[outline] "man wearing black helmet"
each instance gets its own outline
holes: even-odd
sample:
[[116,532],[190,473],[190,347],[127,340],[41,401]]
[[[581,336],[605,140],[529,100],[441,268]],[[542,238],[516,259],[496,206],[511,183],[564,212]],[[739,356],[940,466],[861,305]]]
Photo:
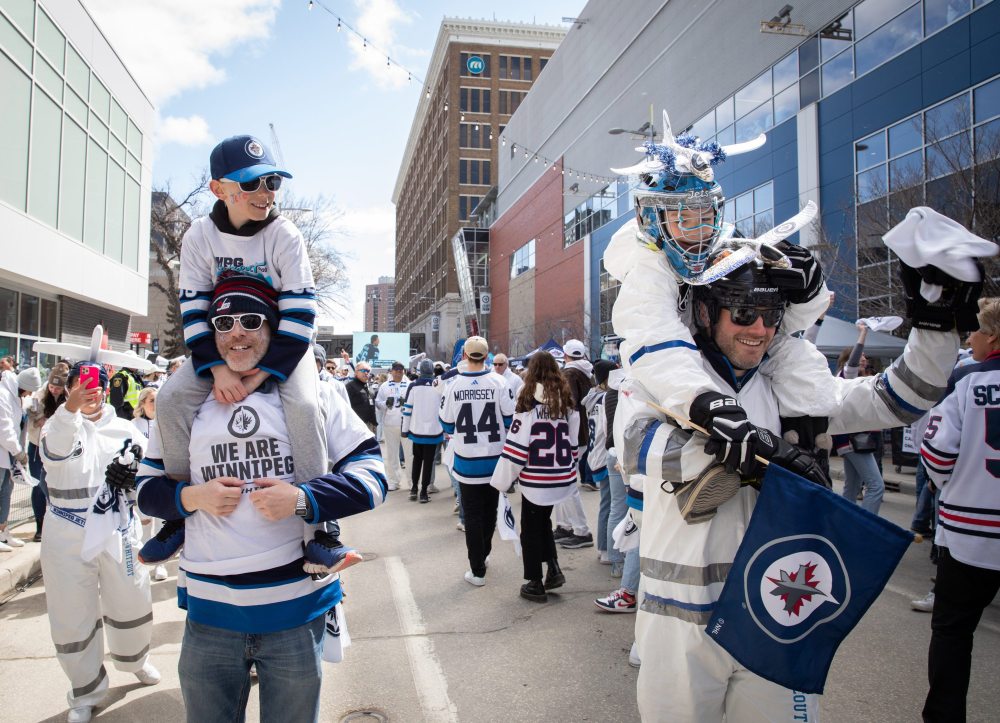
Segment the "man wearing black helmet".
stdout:
[[[821,484],[827,480],[813,458],[781,439],[776,385],[789,382],[780,370],[768,369],[764,359],[792,340],[778,331],[788,300],[780,277],[758,256],[710,284],[693,288],[692,309],[694,339],[701,363],[715,390],[697,394],[691,405],[691,421],[709,431],[707,437],[676,425],[643,402],[656,400],[660,389],[647,389],[632,380],[623,384],[615,425],[623,464],[630,475],[645,475],[640,545],[643,596],[636,622],[637,652],[642,662],[638,683],[638,706],[644,720],[698,721],[713,720],[817,720],[818,696],[793,693],[745,669],[722,648],[710,640],[705,628],[753,512],[764,471],[755,455]],[[903,280],[909,296],[908,311],[913,327],[904,354],[882,375],[851,380],[824,379],[831,392],[822,402],[833,433],[905,425],[933,406],[944,389],[959,341],[955,329],[963,330],[981,286],[948,279],[941,300],[933,305],[918,295],[919,277],[912,271]]]

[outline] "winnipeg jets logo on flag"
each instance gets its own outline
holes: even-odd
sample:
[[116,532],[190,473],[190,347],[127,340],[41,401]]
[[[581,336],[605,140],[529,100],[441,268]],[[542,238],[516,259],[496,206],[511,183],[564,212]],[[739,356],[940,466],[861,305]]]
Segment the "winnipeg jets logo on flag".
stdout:
[[752,618],[763,631],[778,642],[792,643],[800,640],[817,626],[836,618],[850,598],[850,584],[847,572],[833,544],[826,538],[816,535],[798,535],[772,541],[760,548],[750,561],[746,569],[745,601]]
[[710,637],[749,670],[784,687],[806,693],[822,693],[828,671],[837,648],[881,592],[912,539],[913,535],[823,488],[773,464],[768,467],[750,522],[718,599],[713,608],[706,629]]

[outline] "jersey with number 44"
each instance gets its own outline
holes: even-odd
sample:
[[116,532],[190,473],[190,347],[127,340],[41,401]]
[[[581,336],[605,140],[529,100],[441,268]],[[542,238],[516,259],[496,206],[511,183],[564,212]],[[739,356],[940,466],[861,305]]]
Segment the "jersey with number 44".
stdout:
[[513,417],[515,402],[513,392],[502,377],[486,370],[479,372],[462,372],[448,384],[441,400],[440,421],[446,433],[452,435],[451,448],[453,452],[452,473],[460,482],[468,484],[485,484],[489,483],[503,447],[507,429]]

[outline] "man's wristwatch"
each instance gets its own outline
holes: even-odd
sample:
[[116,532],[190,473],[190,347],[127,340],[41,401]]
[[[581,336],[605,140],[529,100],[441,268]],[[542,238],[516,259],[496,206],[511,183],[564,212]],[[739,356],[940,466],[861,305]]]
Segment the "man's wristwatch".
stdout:
[[306,495],[303,489],[298,488],[295,509],[295,515],[303,518],[307,518],[309,512]]

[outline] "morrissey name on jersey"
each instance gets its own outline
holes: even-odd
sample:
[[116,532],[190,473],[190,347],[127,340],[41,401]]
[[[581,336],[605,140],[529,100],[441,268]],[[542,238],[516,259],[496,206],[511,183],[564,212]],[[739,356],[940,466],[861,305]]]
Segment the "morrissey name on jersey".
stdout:
[[456,402],[476,400],[482,400],[491,401],[495,399],[495,389],[491,388],[485,388],[483,389],[462,389],[454,391],[454,398]]
[[270,437],[215,444],[211,445],[212,464],[200,468],[206,482],[217,477],[234,477],[246,481],[267,477],[283,477],[292,475],[294,470],[292,456],[281,454],[277,440]]

